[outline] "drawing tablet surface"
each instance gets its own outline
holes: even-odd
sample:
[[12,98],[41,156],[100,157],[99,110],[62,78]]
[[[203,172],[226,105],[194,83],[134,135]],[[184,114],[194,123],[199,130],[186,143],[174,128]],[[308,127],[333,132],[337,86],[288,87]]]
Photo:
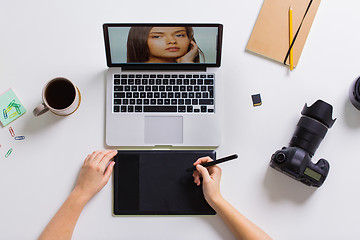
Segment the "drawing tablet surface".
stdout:
[[197,186],[193,181],[192,173],[186,172],[187,168],[191,167],[196,160],[201,157],[208,156],[215,160],[216,155],[215,151],[118,151],[115,161],[114,172],[114,208],[113,206],[114,215],[212,215],[216,213],[208,204],[204,198],[202,190],[202,186]]

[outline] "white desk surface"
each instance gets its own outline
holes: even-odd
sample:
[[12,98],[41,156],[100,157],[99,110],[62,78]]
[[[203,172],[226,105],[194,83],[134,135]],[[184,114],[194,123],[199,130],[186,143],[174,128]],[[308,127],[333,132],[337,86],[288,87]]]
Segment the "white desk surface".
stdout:
[[[104,139],[105,73],[106,67],[102,25],[106,22],[218,22],[224,24],[223,55],[222,65],[218,72],[221,76],[222,88],[221,104],[223,137],[221,146],[217,149],[218,157],[238,152],[240,160],[222,165],[223,173],[221,185],[223,195],[240,211],[276,239],[360,239],[358,215],[360,211],[360,192],[358,174],[360,167],[358,147],[360,136],[360,112],[355,109],[348,100],[348,90],[352,81],[359,76],[360,32],[358,28],[360,3],[356,0],[337,1],[333,0],[322,0],[297,68],[292,73],[284,66],[244,51],[260,9],[264,0],[241,1],[187,0],[172,2],[159,0],[147,1],[83,1],[58,0],[54,1],[35,0],[3,1],[0,11],[0,93],[12,87],[23,102],[28,112],[8,126],[0,129],[0,239],[36,239],[71,191],[85,156],[94,150],[105,148]],[[233,239],[230,232],[218,216],[112,217],[112,180],[109,184],[86,205],[74,231],[73,239]],[[322,99],[333,105],[336,122],[322,142],[313,159],[326,158],[331,166],[329,175],[323,186],[317,189],[306,186],[268,167],[271,153],[288,144],[305,103],[311,104],[318,99]],[[32,110],[41,100],[41,91],[45,82],[57,76],[63,76],[75,81],[82,94],[82,102],[78,112],[68,117],[59,117],[49,113],[37,118],[32,115]],[[260,92],[263,102],[262,106],[253,108],[250,95]],[[14,141],[7,130],[10,125],[18,135],[27,136],[24,141]],[[8,159],[4,157],[9,147],[15,149]]]

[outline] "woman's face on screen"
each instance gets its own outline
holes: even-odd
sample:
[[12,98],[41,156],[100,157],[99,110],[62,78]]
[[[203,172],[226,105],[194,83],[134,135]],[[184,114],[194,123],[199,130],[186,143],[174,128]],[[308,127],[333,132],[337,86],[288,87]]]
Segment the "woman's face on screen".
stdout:
[[176,62],[177,58],[181,57],[187,53],[189,47],[190,41],[187,35],[185,27],[153,27],[150,31],[148,37],[147,42],[150,53],[149,60],[148,62]]

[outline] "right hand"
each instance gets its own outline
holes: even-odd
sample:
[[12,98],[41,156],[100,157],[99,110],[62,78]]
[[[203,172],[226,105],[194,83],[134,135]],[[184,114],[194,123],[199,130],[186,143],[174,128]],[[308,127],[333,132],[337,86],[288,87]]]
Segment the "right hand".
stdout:
[[193,164],[195,165],[197,170],[193,172],[194,181],[198,186],[202,183],[201,182],[200,178],[202,177],[203,192],[205,197],[206,201],[212,206],[222,199],[222,196],[220,190],[221,168],[216,165],[206,168],[200,165],[200,164],[208,162],[213,161],[210,157],[202,157],[204,158],[200,158]]

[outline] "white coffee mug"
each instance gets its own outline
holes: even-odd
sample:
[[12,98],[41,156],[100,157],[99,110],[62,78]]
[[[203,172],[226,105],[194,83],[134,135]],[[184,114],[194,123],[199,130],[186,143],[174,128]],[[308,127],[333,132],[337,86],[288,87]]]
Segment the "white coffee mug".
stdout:
[[70,115],[76,111],[80,105],[81,99],[81,95],[79,90],[74,83],[67,79],[62,77],[58,77],[49,81],[44,87],[42,93],[42,103],[33,110],[33,115],[37,116],[41,115],[49,110],[57,115],[64,116]]

